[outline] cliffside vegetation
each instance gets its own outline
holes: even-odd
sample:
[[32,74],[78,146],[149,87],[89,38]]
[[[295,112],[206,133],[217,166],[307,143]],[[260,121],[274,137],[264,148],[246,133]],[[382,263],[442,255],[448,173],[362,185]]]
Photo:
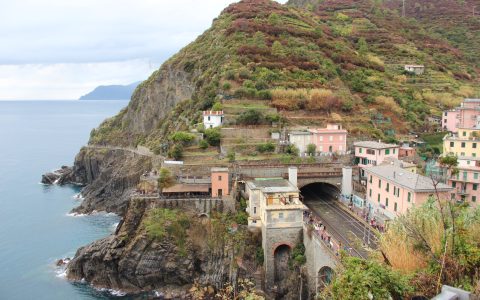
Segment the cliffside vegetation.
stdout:
[[[163,153],[170,147],[165,138],[174,132],[194,128],[201,120],[201,111],[210,108],[223,99],[224,105],[232,98],[253,99],[264,101],[266,105],[280,109],[285,120],[290,123],[317,124],[332,120],[343,123],[352,133],[382,138],[388,133],[400,133],[423,127],[427,116],[458,104],[462,98],[477,95],[478,70],[472,56],[456,47],[466,48],[430,30],[428,24],[400,17],[397,10],[390,9],[381,1],[360,0],[318,1],[291,1],[289,6],[266,0],[244,0],[230,6],[213,22],[212,27],[170,59],[146,81],[138,87],[127,109],[92,132],[91,143],[100,143],[134,145],[142,144]],[[403,71],[404,64],[425,64],[426,74],[415,76]],[[462,30],[451,24],[450,31]],[[475,35],[471,39],[474,44],[477,40]]]

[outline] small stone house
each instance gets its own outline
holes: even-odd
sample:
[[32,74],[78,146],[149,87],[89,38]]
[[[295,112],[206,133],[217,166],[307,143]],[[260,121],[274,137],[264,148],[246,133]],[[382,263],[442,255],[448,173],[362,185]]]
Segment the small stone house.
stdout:
[[416,75],[420,75],[424,74],[425,70],[425,66],[423,65],[405,65],[404,68],[404,70],[410,73],[412,73]]

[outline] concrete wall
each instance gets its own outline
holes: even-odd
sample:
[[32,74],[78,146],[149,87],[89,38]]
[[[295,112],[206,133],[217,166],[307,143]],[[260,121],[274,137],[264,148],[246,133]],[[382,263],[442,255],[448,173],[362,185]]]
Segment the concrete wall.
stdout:
[[223,199],[217,199],[207,198],[203,199],[199,198],[185,199],[156,199],[141,197],[132,197],[131,201],[148,201],[152,207],[157,207],[175,209],[180,209],[195,213],[199,215],[204,214],[210,214],[212,210],[223,211],[225,206]]
[[322,285],[318,283],[318,273],[323,267],[327,266],[335,271],[339,263],[338,258],[332,251],[332,250],[325,246],[321,240],[314,235],[309,235],[308,231],[306,226],[303,226],[303,242],[306,250],[305,252],[307,260],[306,264],[307,268],[308,276],[308,283],[311,296],[314,295],[322,289]]

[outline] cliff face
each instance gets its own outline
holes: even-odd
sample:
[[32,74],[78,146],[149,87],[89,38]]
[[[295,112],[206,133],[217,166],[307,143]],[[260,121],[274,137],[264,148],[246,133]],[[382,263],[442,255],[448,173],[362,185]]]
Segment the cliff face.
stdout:
[[[186,291],[195,282],[205,286],[210,285],[219,289],[237,273],[232,271],[232,245],[228,243],[219,243],[217,247],[210,248],[205,241],[215,239],[221,241],[225,232],[225,227],[220,231],[218,236],[213,237],[209,231],[212,225],[193,216],[189,216],[189,228],[187,232],[185,243],[180,246],[178,240],[174,234],[165,236],[161,239],[151,237],[146,230],[146,220],[149,214],[155,206],[147,202],[139,200],[130,204],[124,219],[119,225],[115,234],[79,249],[67,269],[68,279],[79,282],[83,279],[97,287],[119,290],[131,293],[135,293],[143,291],[162,290],[166,288]],[[170,228],[174,228],[168,222],[160,225]]]
[[73,212],[78,213],[90,213],[94,210],[112,212],[123,215],[128,203],[128,193],[139,181],[141,174],[146,171],[151,169],[151,158],[137,155],[127,151],[117,150],[83,148],[76,157],[73,169],[77,182],[87,185],[82,191],[82,196],[85,198],[80,206],[74,209]]

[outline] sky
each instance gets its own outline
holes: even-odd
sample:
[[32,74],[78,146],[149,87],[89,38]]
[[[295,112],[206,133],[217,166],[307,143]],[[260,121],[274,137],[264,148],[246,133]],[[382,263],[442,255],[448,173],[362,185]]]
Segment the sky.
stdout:
[[0,0],[0,100],[76,99],[92,90],[98,85],[127,84],[145,79],[167,59],[211,26],[212,21],[227,5],[238,1],[232,0],[85,0],[79,1],[57,0]]

